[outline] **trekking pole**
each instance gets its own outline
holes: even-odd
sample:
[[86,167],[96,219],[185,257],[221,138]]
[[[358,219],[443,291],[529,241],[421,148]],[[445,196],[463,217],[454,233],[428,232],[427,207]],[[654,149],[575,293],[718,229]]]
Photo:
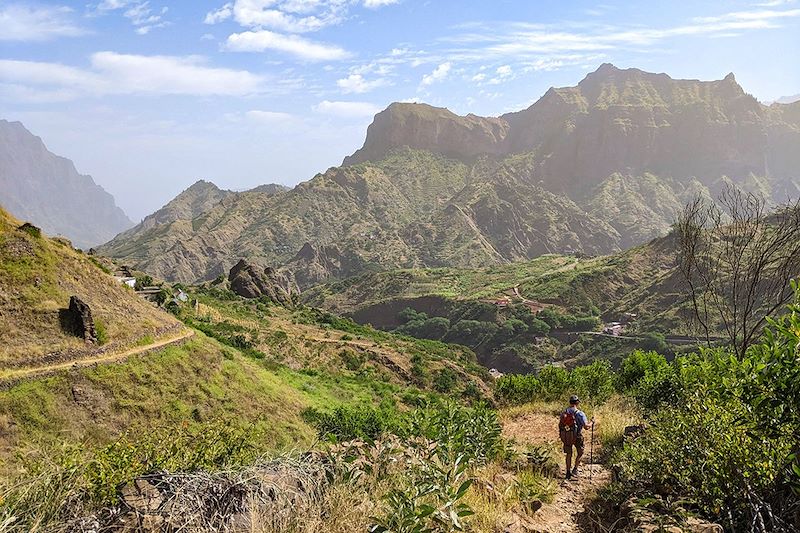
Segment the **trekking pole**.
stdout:
[[594,468],[593,455],[593,445],[594,441],[593,436],[595,421],[594,417],[592,417],[592,427],[590,433],[590,465],[591,463],[590,472],[590,480],[592,477]]

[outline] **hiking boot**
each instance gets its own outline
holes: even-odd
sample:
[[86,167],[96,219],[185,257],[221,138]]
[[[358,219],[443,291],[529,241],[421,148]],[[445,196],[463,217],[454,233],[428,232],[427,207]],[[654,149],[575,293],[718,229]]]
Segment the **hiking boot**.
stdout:
[[577,477],[578,475],[578,467],[574,467],[571,472],[571,476]]
[[566,480],[570,480],[572,477],[572,472],[568,471],[567,472],[565,478]]

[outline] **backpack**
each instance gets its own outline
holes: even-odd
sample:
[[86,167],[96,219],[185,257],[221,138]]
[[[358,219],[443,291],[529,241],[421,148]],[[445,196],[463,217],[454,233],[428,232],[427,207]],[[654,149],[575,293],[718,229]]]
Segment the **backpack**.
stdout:
[[568,409],[560,414],[559,425],[559,435],[563,444],[567,446],[571,446],[575,444],[577,437],[577,423],[576,412]]

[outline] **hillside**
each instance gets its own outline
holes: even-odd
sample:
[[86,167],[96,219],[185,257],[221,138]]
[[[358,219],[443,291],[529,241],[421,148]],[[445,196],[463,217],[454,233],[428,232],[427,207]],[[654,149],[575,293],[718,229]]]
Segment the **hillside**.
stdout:
[[[531,261],[474,269],[406,269],[370,273],[317,286],[303,293],[304,302],[352,318],[357,322],[418,337],[462,343],[475,350],[482,364],[507,372],[529,372],[544,365],[557,362],[572,365],[587,362],[597,357],[617,362],[633,348],[654,346],[652,334],[683,339],[683,335],[696,335],[689,325],[682,278],[676,268],[674,237],[668,236],[617,254],[592,258],[548,254]],[[601,324],[621,321],[636,315],[635,320],[625,326],[623,336],[612,338],[601,335]],[[659,343],[660,350],[678,350]]]
[[78,174],[71,160],[56,155],[48,151],[41,139],[28,131],[21,123],[0,120],[0,206],[19,218],[27,220],[41,227],[49,234],[66,236],[78,247],[86,249],[102,243],[133,224],[115,203],[113,197],[94,182],[91,176]]
[[[96,264],[90,257],[76,251],[64,240],[46,238],[34,227],[22,227],[22,223],[0,209],[0,336],[0,377],[29,368],[106,355],[138,345],[144,345],[180,332],[183,326],[176,319],[139,297]],[[69,307],[71,296],[76,296],[89,306],[97,332],[97,342],[89,345],[69,327]]]
[[609,254],[666,234],[680,207],[696,195],[712,197],[729,184],[779,200],[799,194],[800,104],[764,106],[743,91],[732,75],[717,81],[675,80],[666,75],[604,65],[573,87],[552,89],[528,109],[494,118],[462,116],[423,104],[393,104],[375,117],[362,148],[330,170],[275,196],[239,192],[211,205],[198,204],[204,211],[179,220],[155,215],[101,247],[102,252],[168,280],[192,282],[212,279],[225,272],[241,257],[292,271],[304,287],[365,272],[399,268],[478,267],[528,260],[547,253]]
[[[170,314],[148,302],[107,274],[93,257],[75,251],[61,240],[48,238],[0,211],[0,460],[0,470],[19,466],[15,451],[63,442],[101,445],[129,430],[154,430],[189,419],[198,424],[212,419],[236,417],[239,424],[253,423],[266,436],[261,449],[275,449],[298,442],[310,443],[311,432],[300,416],[302,409],[327,407],[354,402],[409,401],[435,393],[436,377],[443,373],[449,378],[448,392],[491,399],[490,377],[467,348],[403,338],[366,327],[324,312],[302,306],[290,309],[258,299],[243,299],[227,289],[227,283],[185,289],[190,297]],[[71,295],[76,295],[90,307],[98,339],[91,345],[66,326],[63,318]]]

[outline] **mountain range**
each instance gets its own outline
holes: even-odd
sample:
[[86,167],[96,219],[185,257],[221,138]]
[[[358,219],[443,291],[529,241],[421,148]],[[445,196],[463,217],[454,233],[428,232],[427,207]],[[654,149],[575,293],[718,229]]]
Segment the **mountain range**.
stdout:
[[105,242],[120,232],[130,227],[134,224],[115,203],[114,198],[93,180],[91,176],[79,174],[71,160],[52,154],[40,138],[35,136],[20,123],[0,120],[0,205],[18,218],[32,222],[51,235],[62,235],[70,239],[78,248],[88,248]]
[[495,117],[463,116],[425,104],[395,103],[375,116],[362,147],[335,167],[290,190],[225,192],[206,182],[195,184],[162,209],[103,246],[100,251],[167,280],[191,282],[217,278],[241,258],[292,270],[302,287],[374,270],[423,267],[477,267],[529,259],[547,253],[608,254],[665,234],[684,202],[697,195],[713,196],[727,184],[757,192],[775,201],[800,194],[800,103],[763,105],[741,88],[732,73],[718,81],[676,80],[667,76],[604,64],[574,87],[553,88],[526,110]]

